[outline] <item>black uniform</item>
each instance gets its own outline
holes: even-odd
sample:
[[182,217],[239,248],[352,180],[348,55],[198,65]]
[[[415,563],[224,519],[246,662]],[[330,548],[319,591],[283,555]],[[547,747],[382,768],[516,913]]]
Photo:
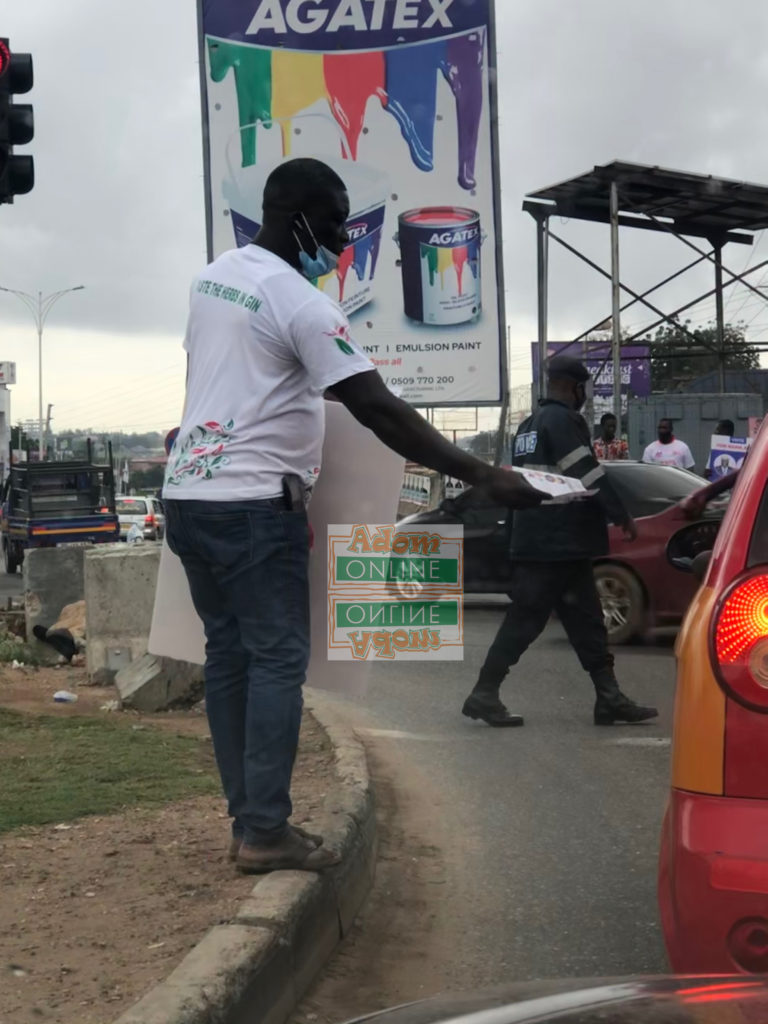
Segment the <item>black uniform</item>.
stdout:
[[505,674],[543,630],[552,612],[556,611],[584,669],[592,675],[612,671],[613,657],[609,650],[601,605],[594,581],[592,559],[608,553],[607,520],[623,525],[630,517],[594,455],[585,418],[562,403],[547,399],[521,424],[514,441],[513,465],[579,478],[588,490],[597,490],[596,496],[564,504],[551,504],[514,512],[510,554],[514,564],[510,594],[512,602],[483,665],[476,690],[496,694]]

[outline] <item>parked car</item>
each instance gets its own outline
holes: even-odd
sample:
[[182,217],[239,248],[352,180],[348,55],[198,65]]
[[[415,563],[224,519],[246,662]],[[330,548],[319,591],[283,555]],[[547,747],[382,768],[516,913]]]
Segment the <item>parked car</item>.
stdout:
[[700,977],[636,977],[598,980],[580,979],[524,982],[473,993],[449,993],[358,1018],[357,1024],[525,1024],[680,1024],[762,1024],[768,1016],[768,986],[764,979],[705,975]]
[[[626,461],[603,463],[608,476],[638,525],[638,539],[628,543],[619,527],[609,527],[610,555],[595,561],[595,575],[611,644],[626,643],[652,625],[679,624],[698,586],[692,575],[679,572],[667,559],[666,548],[671,536],[687,524],[677,503],[705,485],[701,478],[690,472],[671,467]],[[433,523],[462,523],[464,530],[464,593],[504,593],[508,589],[510,566],[507,556],[511,518],[504,507],[496,505],[479,492],[469,487],[459,497],[444,500],[438,508],[405,517],[397,526]],[[711,548],[728,501],[711,502],[702,521],[695,525],[701,550]]]
[[120,525],[120,540],[126,540],[131,527],[136,524],[142,531],[143,538],[147,540],[162,540],[165,530],[165,517],[162,504],[159,499],[149,496],[139,496],[135,497],[119,496],[116,501],[116,509]]
[[766,419],[741,470],[712,555],[686,551],[686,534],[673,538],[669,554],[676,565],[692,567],[703,579],[677,639],[677,685],[673,732],[671,789],[662,831],[658,891],[663,930],[670,961],[676,972],[768,972],[768,483],[768,423]]

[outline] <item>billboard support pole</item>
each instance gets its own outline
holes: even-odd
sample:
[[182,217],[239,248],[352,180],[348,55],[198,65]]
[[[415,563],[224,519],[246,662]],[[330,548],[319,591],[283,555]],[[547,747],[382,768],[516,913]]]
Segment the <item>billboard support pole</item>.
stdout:
[[538,311],[538,360],[539,364],[538,387],[538,398],[544,398],[546,391],[546,377],[548,317],[548,282],[549,238],[548,215],[542,212],[536,215],[537,241],[537,289]]
[[710,243],[713,247],[714,253],[716,316],[716,344],[718,356],[719,388],[721,395],[726,392],[726,358],[724,330],[723,279],[722,248],[723,244],[721,239],[710,239]]
[[[500,466],[503,452],[507,421],[509,413],[510,401],[509,376],[507,368],[508,360],[504,359],[502,366],[502,391],[503,397],[494,456],[494,466]],[[509,350],[510,332],[509,326],[507,326],[506,335],[506,349]]]
[[206,247],[206,258],[208,263],[212,262],[214,257],[213,244],[213,216],[211,196],[211,189],[209,116],[206,73],[206,52],[204,18],[204,0],[197,0],[197,24],[199,73],[201,100],[203,176],[204,190]]
[[613,180],[610,185],[611,271],[612,297],[612,350],[613,372],[613,411],[621,434],[622,415],[621,402],[621,293],[619,251],[619,202],[617,181]]

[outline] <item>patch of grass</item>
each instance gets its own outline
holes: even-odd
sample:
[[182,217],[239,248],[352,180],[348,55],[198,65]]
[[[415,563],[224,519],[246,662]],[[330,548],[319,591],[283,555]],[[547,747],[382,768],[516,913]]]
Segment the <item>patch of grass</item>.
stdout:
[[10,664],[14,661],[28,665],[36,665],[40,663],[40,659],[33,653],[31,648],[26,642],[16,635],[9,633],[0,633],[0,663],[6,663]]
[[21,826],[63,822],[87,815],[111,813],[132,805],[160,805],[187,797],[218,792],[219,784],[210,743],[147,727],[133,728],[130,721],[79,717],[32,716],[0,708],[0,833]]

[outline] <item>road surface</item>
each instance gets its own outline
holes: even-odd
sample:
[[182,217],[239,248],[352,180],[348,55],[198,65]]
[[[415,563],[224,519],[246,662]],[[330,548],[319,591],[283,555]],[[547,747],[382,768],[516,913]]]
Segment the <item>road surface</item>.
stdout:
[[[558,625],[552,625],[509,676],[502,695],[510,709],[526,716],[523,729],[492,729],[464,718],[458,713],[501,618],[501,608],[469,606],[466,617],[465,661],[421,664],[402,662],[376,667],[367,695],[342,702],[369,745],[380,782],[392,785],[384,800],[395,821],[405,809],[407,824],[398,823],[401,845],[385,836],[384,892],[378,891],[353,943],[357,951],[342,953],[295,1020],[306,1019],[308,1005],[318,1020],[333,1020],[446,988],[467,988],[540,978],[658,973],[666,969],[656,912],[655,879],[659,829],[666,795],[674,678],[671,642],[617,649],[617,671],[622,687],[631,697],[660,707],[659,724],[597,728],[591,723],[592,687]],[[379,975],[365,1002],[359,986],[376,961]],[[426,873],[420,881],[413,866],[418,861]],[[406,892],[398,894],[398,878],[404,877]],[[408,926],[407,901],[415,901]]]

